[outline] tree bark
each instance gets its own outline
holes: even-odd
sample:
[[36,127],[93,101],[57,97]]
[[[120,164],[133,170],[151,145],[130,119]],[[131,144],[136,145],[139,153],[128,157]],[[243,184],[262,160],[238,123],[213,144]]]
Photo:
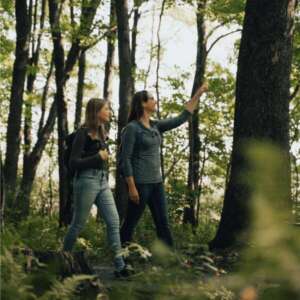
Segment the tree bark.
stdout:
[[[119,60],[120,81],[119,90],[118,132],[117,145],[121,144],[120,143],[120,136],[122,128],[127,124],[128,115],[133,91],[133,84],[130,47],[129,34],[128,9],[128,1],[126,0],[115,1],[116,5],[117,24],[118,30],[118,38]],[[122,179],[120,175],[120,171],[117,167],[116,174],[116,201],[119,214],[122,221],[126,213],[127,200],[126,183]]]
[[[189,133],[189,155],[188,178],[188,195],[187,195],[189,207],[186,208],[183,220],[185,223],[189,223],[195,226],[197,218],[196,213],[197,212],[196,205],[197,199],[199,202],[199,197],[200,189],[199,185],[200,161],[200,149],[201,145],[200,141],[199,122],[199,107],[197,107],[194,112],[192,117],[189,121],[189,125],[188,129]],[[207,58],[206,51],[206,41],[205,36],[206,32],[205,25],[205,16],[206,0],[199,0],[198,2],[196,18],[197,22],[197,30],[198,38],[197,45],[196,68],[192,91],[192,97],[199,86],[203,85]]]
[[26,70],[28,61],[29,49],[30,27],[30,20],[26,0],[19,0],[15,2],[16,28],[16,40],[15,59],[13,69],[13,74],[10,98],[10,102],[6,142],[6,154],[4,170],[7,194],[7,207],[8,209],[12,207],[16,191],[18,160],[20,151],[20,145],[21,123],[23,102],[24,82],[25,84]]
[[[296,2],[292,0],[275,0],[271,2],[267,0],[248,0],[246,4],[244,24],[238,62],[234,124],[232,159],[231,170],[225,196],[221,219],[215,238],[210,243],[210,248],[224,248],[236,245],[243,245],[245,241],[243,233],[247,232],[251,220],[249,210],[251,195],[251,191],[248,185],[239,179],[249,170],[249,164],[242,149],[248,140],[269,141],[281,148],[286,157],[287,168],[282,170],[281,176],[290,192],[289,143],[289,95],[292,49],[293,20]],[[284,199],[287,203],[291,199]]]

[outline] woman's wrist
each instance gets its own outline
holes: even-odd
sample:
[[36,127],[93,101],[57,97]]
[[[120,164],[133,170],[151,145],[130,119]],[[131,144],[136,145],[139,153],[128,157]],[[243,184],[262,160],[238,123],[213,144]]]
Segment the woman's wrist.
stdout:
[[131,177],[127,177],[126,179],[129,190],[136,189],[135,183],[133,177],[134,176],[129,176]]
[[193,114],[194,110],[194,109],[189,108],[186,106],[184,110],[188,112],[189,114]]

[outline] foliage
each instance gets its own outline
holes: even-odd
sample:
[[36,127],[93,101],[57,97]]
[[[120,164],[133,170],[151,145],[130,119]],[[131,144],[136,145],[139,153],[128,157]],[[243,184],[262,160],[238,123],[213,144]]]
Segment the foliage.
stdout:
[[25,272],[24,267],[25,257],[19,255],[16,259],[8,249],[4,249],[4,250],[0,257],[1,269],[1,296],[5,299],[10,300],[18,299],[22,300],[37,299],[50,300],[57,299],[62,300],[74,299],[76,293],[78,293],[77,288],[79,284],[86,280],[90,280],[94,276],[83,275],[79,275],[66,278],[62,281],[52,278],[49,289],[42,292],[37,290],[37,286],[33,285],[35,284],[40,287],[44,285],[43,281],[51,279],[51,274],[47,274],[47,279],[43,276],[39,276],[38,282],[33,274]]

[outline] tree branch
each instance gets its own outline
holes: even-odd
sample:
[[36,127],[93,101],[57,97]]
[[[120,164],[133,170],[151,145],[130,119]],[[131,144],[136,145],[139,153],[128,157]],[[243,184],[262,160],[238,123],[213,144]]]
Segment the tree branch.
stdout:
[[[165,177],[166,179],[173,170],[176,165],[176,164],[180,162],[180,159],[176,159],[178,158],[176,157],[175,156],[172,164],[168,170],[165,174]],[[183,153],[188,147],[190,145],[185,146],[183,149],[180,150],[179,154]]]
[[241,30],[243,29],[238,29],[227,33],[220,36],[211,44],[206,53],[208,55],[209,53],[216,44],[222,39],[228,36],[237,32],[243,31]]
[[290,96],[289,100],[292,101],[297,95],[299,91],[300,87],[300,83],[298,83],[295,88],[293,92]]

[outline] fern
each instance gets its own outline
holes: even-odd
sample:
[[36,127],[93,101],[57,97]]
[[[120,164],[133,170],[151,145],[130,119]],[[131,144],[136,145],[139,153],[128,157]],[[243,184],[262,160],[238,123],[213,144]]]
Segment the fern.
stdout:
[[39,299],[44,300],[66,300],[73,299],[73,297],[76,291],[76,289],[80,283],[86,280],[90,280],[94,278],[94,276],[88,275],[77,275],[70,277],[66,278],[63,282],[56,281],[50,291],[48,291]]
[[1,280],[1,295],[2,299],[10,300],[10,299],[14,300],[17,299],[22,300],[33,299],[37,299],[37,298],[32,291],[33,287],[29,284],[27,278],[27,274],[23,270],[21,264],[17,263],[11,253],[6,249],[3,250],[3,255],[0,256]]

